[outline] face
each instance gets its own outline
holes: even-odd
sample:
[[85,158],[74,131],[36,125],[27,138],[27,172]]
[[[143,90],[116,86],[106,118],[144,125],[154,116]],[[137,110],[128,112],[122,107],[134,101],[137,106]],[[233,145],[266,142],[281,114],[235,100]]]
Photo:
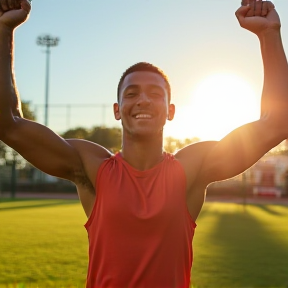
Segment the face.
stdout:
[[174,116],[174,105],[168,103],[168,98],[167,85],[164,79],[156,73],[143,71],[138,71],[127,75],[124,80],[120,88],[119,103],[114,103],[114,111],[115,119],[122,121],[123,131],[124,134],[139,136],[145,136],[162,135],[163,128],[167,119],[172,120]]

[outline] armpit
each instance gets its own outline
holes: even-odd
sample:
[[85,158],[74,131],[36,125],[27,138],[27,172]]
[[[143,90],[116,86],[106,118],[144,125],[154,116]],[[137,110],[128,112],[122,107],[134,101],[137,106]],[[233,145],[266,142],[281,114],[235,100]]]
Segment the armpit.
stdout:
[[93,186],[91,182],[86,174],[83,169],[75,169],[74,172],[74,181],[73,181],[76,185],[77,186],[83,186],[88,188],[90,187],[94,190]]

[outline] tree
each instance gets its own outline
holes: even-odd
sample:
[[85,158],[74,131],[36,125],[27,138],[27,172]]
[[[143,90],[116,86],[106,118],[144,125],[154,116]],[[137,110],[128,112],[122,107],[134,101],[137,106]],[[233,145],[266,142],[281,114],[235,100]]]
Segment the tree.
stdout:
[[287,157],[288,153],[288,141],[287,139],[283,141],[273,148],[266,154],[270,155],[286,155]]
[[112,128],[102,127],[96,126],[89,130],[82,127],[78,127],[73,129],[71,129],[63,133],[61,136],[66,139],[72,139],[70,138],[79,139],[84,139],[98,144],[113,152],[113,151],[117,151],[121,149],[121,139],[122,135],[121,130],[120,128]]
[[114,128],[98,127],[94,127],[91,131],[90,135],[88,139],[89,140],[103,146],[104,147],[113,152],[114,151],[119,151],[121,148],[122,137],[122,133],[120,128]]
[[5,146],[6,146],[1,140],[0,143],[0,160],[5,158],[6,151]]
[[78,128],[71,129],[63,133],[61,136],[66,139],[72,139],[70,138],[79,139],[83,139],[88,140],[90,132],[86,129],[82,127],[76,127]]
[[27,119],[35,121],[36,119],[35,113],[31,110],[30,103],[29,101],[23,101],[21,102],[22,106],[23,117]]

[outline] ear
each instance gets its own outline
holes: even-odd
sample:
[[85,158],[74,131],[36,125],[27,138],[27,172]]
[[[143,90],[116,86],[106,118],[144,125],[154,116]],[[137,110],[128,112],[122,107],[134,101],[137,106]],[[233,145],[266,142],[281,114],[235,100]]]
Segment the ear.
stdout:
[[168,111],[167,120],[168,120],[170,121],[174,119],[175,111],[175,105],[173,104],[169,104]]
[[114,116],[116,120],[121,120],[121,117],[120,113],[119,104],[117,103],[115,103],[113,104]]

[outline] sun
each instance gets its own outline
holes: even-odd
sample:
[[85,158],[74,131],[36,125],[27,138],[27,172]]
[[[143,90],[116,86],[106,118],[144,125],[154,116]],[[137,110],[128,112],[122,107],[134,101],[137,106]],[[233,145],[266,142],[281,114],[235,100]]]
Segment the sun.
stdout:
[[258,97],[248,82],[236,75],[229,73],[218,73],[209,76],[201,81],[193,90],[188,105],[176,108],[176,112],[174,120],[166,124],[164,135],[182,139],[187,138],[198,137],[202,140],[219,140],[236,128],[246,123],[254,121],[258,119],[260,114],[260,94]]

